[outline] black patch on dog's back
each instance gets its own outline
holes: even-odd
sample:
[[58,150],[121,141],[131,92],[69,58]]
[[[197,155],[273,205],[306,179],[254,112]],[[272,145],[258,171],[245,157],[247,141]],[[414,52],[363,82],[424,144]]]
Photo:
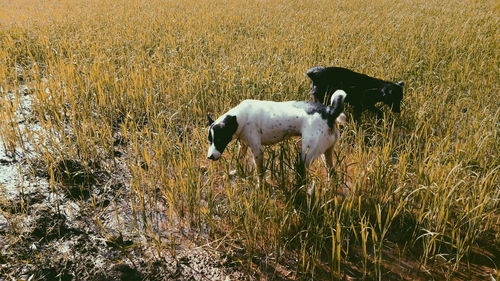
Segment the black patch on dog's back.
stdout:
[[[209,130],[208,139],[209,143],[214,143],[215,147],[221,154],[225,149],[227,145],[231,140],[238,127],[237,119],[236,116],[231,115],[227,115],[222,121],[216,124],[212,124]],[[213,130],[213,135],[211,134]]]
[[320,114],[322,119],[326,120],[328,125],[330,129],[334,128],[336,118],[343,112],[343,101],[341,98],[335,100],[332,106],[326,106],[322,104],[316,102],[300,101],[295,102],[294,106],[298,108],[304,109],[307,114],[312,115],[316,113]]

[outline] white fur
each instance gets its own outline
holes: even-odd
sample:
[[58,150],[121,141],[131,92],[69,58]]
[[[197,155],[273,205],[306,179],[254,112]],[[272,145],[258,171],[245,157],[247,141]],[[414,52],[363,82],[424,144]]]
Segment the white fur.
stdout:
[[[222,116],[215,120],[214,124],[222,122],[227,115],[231,115],[236,116],[238,127],[232,139],[239,139],[241,146],[241,152],[243,156],[249,146],[251,150],[260,176],[262,176],[263,170],[263,164],[262,145],[269,145],[277,143],[292,136],[302,136],[302,143],[301,158],[305,163],[306,167],[322,154],[325,154],[325,158],[328,168],[332,168],[333,147],[338,138],[341,134],[335,124],[331,130],[328,125],[326,120],[322,118],[320,113],[308,114],[305,109],[294,105],[299,102],[294,101],[282,102],[251,100],[245,100]],[[215,160],[219,158],[220,154],[212,143],[207,153],[207,157],[213,156]],[[337,118],[336,122],[345,123],[345,116],[342,112]]]
[[[337,98],[338,97],[340,96],[342,99],[342,101],[346,98],[347,94],[345,91],[341,90],[336,90],[330,99],[330,105],[334,105],[333,104]],[[336,123],[340,125],[341,126],[346,126],[347,124],[347,122],[346,117],[344,113],[341,113],[337,119],[336,118]]]
[[342,97],[342,100],[344,100],[347,95],[347,93],[345,91],[341,90],[336,90],[332,95],[330,99],[330,105],[333,105],[334,102],[337,97]]
[[[212,142],[212,143],[209,147],[207,154],[207,158],[211,158],[215,160],[218,160],[220,158],[221,154],[216,148],[214,142]],[[213,129],[209,129],[211,130],[211,134],[213,135]]]

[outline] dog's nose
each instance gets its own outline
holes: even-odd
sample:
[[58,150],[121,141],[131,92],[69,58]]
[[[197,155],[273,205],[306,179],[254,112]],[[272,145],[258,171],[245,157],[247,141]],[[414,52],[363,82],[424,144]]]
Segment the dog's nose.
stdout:
[[208,159],[213,160],[214,160],[214,156],[212,155],[211,155],[207,157]]

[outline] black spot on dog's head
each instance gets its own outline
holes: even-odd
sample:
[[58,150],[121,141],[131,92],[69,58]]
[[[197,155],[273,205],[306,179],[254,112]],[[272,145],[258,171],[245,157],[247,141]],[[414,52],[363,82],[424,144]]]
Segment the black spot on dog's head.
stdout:
[[210,145],[209,150],[207,157],[213,160],[217,160],[223,152],[229,143],[232,139],[238,127],[237,119],[236,116],[228,115],[221,121],[216,123],[214,121],[209,128],[208,133],[208,141]]
[[390,107],[393,112],[398,114],[401,110],[401,101],[403,98],[403,89],[404,83],[402,82],[398,82],[396,83],[392,83],[388,84],[384,87],[382,89],[383,102]]

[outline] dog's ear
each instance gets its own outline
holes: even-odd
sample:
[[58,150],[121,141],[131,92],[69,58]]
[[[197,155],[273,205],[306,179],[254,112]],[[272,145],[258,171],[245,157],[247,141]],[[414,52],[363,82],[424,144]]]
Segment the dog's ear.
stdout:
[[236,116],[230,115],[229,115],[225,118],[224,122],[227,127],[232,133],[236,132],[238,125]]
[[402,81],[398,81],[400,82],[396,82],[395,84],[401,87],[404,87],[405,83]]
[[211,126],[214,122],[214,120],[209,116],[211,115],[207,114],[207,126]]
[[319,79],[320,74],[324,71],[325,68],[323,67],[317,67],[317,66],[309,69],[306,73],[309,78],[314,82],[317,82]]

